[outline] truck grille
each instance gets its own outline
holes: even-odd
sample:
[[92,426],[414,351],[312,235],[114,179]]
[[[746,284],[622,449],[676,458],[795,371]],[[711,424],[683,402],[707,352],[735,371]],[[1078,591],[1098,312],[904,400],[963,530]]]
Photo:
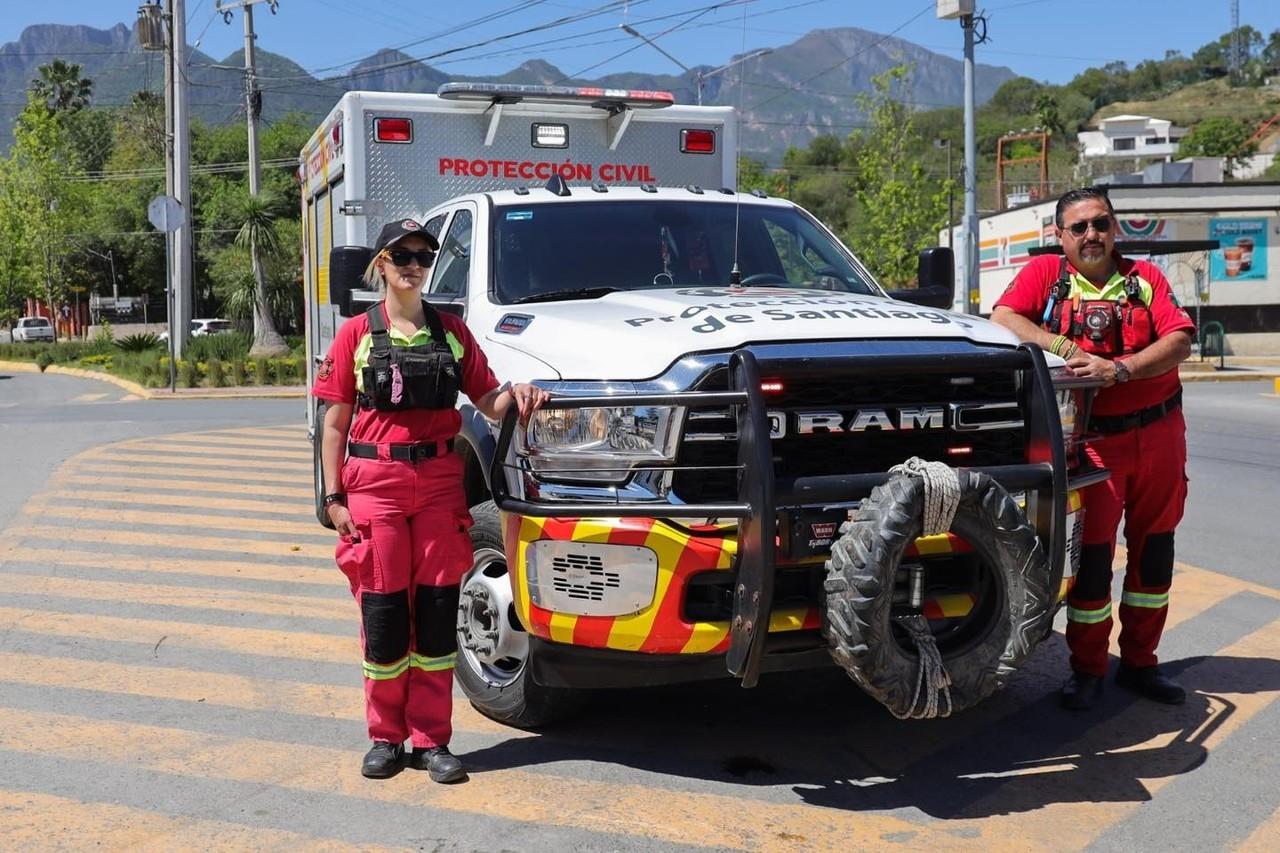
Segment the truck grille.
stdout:
[[[896,411],[901,408],[933,406],[946,408],[951,403],[1012,403],[1019,399],[1016,376],[1010,372],[984,372],[962,376],[909,374],[862,377],[836,385],[826,378],[776,376],[784,387],[780,393],[766,395],[767,408],[787,418],[786,436],[772,441],[775,478],[784,478],[830,474],[852,474],[882,472],[912,456],[968,467],[1015,464],[1025,461],[1025,427],[1017,427],[957,432],[950,428],[881,430],[873,428],[860,432],[797,434],[794,413],[817,410],[841,413],[846,420],[857,411]],[[720,466],[736,464],[736,424],[729,410],[722,407],[692,408],[689,412],[678,456],[678,466]],[[671,487],[683,502],[728,501],[736,494],[736,472],[724,470],[705,471],[676,471]],[[728,391],[728,370],[717,368],[696,385],[699,391]],[[1019,417],[1016,408],[1000,412],[1001,419]],[[947,450],[959,446],[971,449],[963,455],[950,454]]]

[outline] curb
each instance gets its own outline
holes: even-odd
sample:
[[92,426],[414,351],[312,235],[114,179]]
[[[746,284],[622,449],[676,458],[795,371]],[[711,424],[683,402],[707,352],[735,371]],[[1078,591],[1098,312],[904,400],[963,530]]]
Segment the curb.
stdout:
[[[191,389],[171,393],[166,389],[149,389],[129,380],[118,377],[105,372],[51,365],[42,372],[98,380],[115,385],[143,399],[155,400],[228,399],[299,399],[307,396],[307,388],[298,386],[270,386],[265,390],[246,393],[237,393],[238,389]],[[38,366],[31,362],[0,361],[0,370],[25,373],[40,373]]]
[[1180,374],[1179,378],[1182,383],[1207,382],[1232,382],[1255,381],[1269,382],[1280,378],[1280,372],[1264,372],[1245,370],[1233,370],[1229,368],[1225,371],[1202,372],[1198,371]]

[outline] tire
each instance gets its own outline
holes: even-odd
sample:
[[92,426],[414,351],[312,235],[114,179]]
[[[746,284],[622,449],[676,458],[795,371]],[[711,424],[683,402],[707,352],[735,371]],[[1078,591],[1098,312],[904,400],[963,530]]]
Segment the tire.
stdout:
[[[823,629],[833,658],[858,685],[900,717],[910,716],[917,701],[919,659],[909,641],[894,632],[893,595],[894,579],[906,547],[921,534],[924,487],[922,479],[902,474],[874,490],[848,523],[843,524],[827,565]],[[986,584],[973,612],[982,617],[966,641],[939,649],[950,680],[951,711],[973,706],[1004,686],[1010,675],[1024,662],[1042,638],[1054,615],[1055,591],[1050,589],[1047,556],[1023,511],[1003,487],[985,474],[960,470],[961,498],[951,529],[974,546]]]
[[317,404],[315,416],[315,433],[313,441],[313,480],[315,511],[318,522],[324,527],[331,530],[335,528],[327,513],[323,503],[324,493],[324,482],[321,458],[321,447],[326,404],[322,401]]
[[472,705],[481,713],[496,721],[522,729],[539,728],[569,716],[580,708],[587,698],[587,691],[547,687],[537,684],[529,674],[527,636],[515,613],[506,561],[499,512],[491,500],[471,508],[474,523],[471,530],[474,564],[462,580],[458,619],[458,652],[455,678]]

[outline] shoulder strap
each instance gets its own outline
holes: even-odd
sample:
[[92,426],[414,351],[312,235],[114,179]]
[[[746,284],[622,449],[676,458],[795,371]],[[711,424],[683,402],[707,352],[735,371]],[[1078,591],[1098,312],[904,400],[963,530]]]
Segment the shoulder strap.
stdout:
[[424,316],[432,338],[435,343],[447,345],[447,339],[443,324],[439,314],[432,305],[423,299]]
[[384,356],[389,354],[391,346],[382,303],[377,302],[366,311],[372,342],[372,353]]

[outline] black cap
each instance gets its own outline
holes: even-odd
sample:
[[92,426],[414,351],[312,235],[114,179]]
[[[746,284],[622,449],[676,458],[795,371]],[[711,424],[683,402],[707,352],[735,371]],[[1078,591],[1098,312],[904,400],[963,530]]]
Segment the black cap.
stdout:
[[423,238],[428,244],[431,251],[436,252],[439,248],[438,241],[416,221],[410,218],[396,221],[384,225],[374,245],[373,250],[375,256],[408,236],[417,236]]

